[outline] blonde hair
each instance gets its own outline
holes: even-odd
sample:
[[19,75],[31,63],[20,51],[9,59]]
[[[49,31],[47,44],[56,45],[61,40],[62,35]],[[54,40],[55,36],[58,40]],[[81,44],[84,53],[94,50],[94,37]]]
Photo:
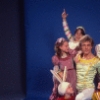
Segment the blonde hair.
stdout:
[[86,41],[90,42],[92,47],[94,46],[94,42],[92,38],[88,35],[84,35],[80,41],[80,47],[83,42],[88,42]]

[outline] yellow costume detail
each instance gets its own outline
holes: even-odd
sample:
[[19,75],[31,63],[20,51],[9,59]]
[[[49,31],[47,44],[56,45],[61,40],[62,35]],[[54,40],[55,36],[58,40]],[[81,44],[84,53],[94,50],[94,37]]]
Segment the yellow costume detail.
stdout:
[[100,60],[96,57],[91,58],[93,59],[87,59],[89,60],[79,57],[78,61],[79,59],[79,61],[76,65],[76,67],[77,71],[76,69],[77,77],[77,86],[78,92],[80,92],[84,90],[85,89],[90,88],[94,88],[94,84],[93,81],[96,74],[97,72],[96,71],[97,67],[99,72],[100,72],[99,68],[100,70]]
[[93,93],[92,100],[100,100],[100,91],[97,91]]

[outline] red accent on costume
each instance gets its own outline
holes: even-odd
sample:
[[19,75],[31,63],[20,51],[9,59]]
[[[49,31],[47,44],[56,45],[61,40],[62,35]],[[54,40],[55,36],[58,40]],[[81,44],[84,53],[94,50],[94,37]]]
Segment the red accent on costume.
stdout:
[[75,100],[75,96],[71,96],[71,98],[67,99],[64,98],[66,97],[60,97],[56,100]]

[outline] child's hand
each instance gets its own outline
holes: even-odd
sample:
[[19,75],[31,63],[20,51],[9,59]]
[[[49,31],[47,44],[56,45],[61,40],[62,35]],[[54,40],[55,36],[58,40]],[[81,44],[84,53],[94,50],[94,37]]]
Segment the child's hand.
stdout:
[[99,81],[97,88],[98,89],[100,89],[100,83]]
[[77,54],[79,55],[83,54],[82,53],[81,49],[80,52],[79,50]]
[[66,19],[68,15],[65,10],[65,8],[62,14],[62,18],[65,19]]
[[74,58],[75,63],[78,63],[80,59],[81,54],[82,52],[80,50]]

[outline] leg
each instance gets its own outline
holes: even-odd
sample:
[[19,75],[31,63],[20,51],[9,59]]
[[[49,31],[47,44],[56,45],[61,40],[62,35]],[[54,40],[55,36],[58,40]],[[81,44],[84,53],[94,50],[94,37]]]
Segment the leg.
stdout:
[[55,78],[54,81],[54,86],[52,91],[52,95],[51,93],[49,100],[57,100],[58,94],[58,87],[59,83]]

